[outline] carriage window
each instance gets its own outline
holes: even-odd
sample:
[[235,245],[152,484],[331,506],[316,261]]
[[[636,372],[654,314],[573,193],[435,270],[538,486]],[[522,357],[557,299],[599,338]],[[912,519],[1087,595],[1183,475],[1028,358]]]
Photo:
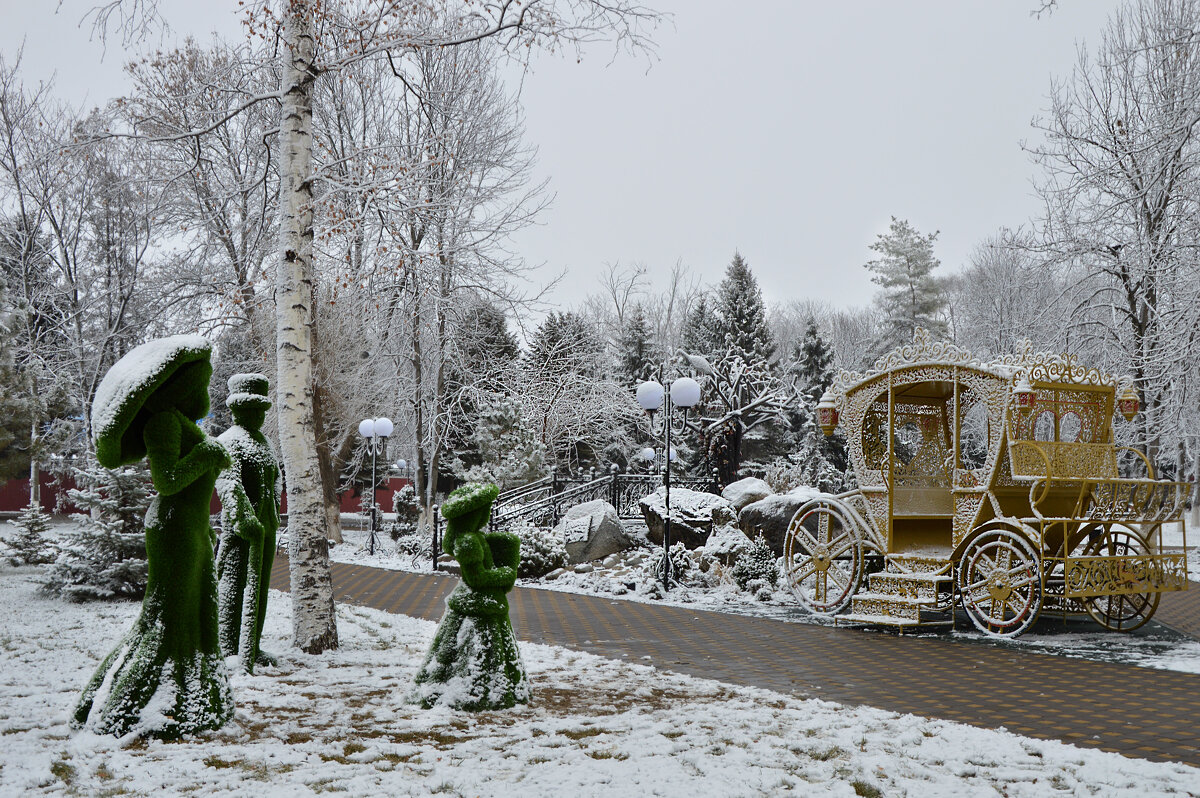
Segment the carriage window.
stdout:
[[866,468],[881,471],[887,469],[888,457],[887,441],[888,411],[887,397],[885,393],[869,408],[864,417],[862,428],[862,448]]
[[1067,443],[1072,443],[1078,441],[1082,428],[1082,421],[1079,415],[1073,411],[1065,413],[1060,419],[1059,424],[1059,441]]
[[1033,428],[1033,440],[1051,442],[1055,441],[1055,416],[1053,410],[1043,410],[1036,417]]
[[920,426],[915,421],[908,421],[895,429],[893,446],[896,461],[901,464],[907,466],[916,456],[920,450],[924,439]]
[[959,427],[959,451],[960,467],[964,469],[975,469],[983,467],[986,463],[988,452],[988,409],[985,403],[970,393],[964,393],[960,398],[966,408],[962,415]]

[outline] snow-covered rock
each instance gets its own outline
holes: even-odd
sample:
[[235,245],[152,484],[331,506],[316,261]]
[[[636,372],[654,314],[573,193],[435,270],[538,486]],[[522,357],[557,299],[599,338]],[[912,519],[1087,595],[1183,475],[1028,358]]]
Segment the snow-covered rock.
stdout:
[[567,510],[555,530],[565,544],[569,564],[576,564],[604,558],[631,547],[633,543],[627,535],[614,506],[602,500],[595,500],[574,506]]
[[774,492],[764,480],[753,477],[748,477],[732,483],[725,487],[721,495],[732,504],[735,510],[739,512],[748,505],[773,495]]
[[[689,549],[699,548],[705,544],[713,528],[715,511],[725,510],[729,515],[734,513],[732,505],[723,497],[713,494],[675,487],[671,492],[672,543],[681,542]],[[665,502],[665,488],[660,487],[653,493],[641,499],[639,503],[648,529],[648,537],[651,542],[661,544],[663,540],[666,513]]]
[[810,500],[824,494],[812,487],[800,486],[786,493],[772,495],[743,507],[738,517],[740,528],[745,535],[752,539],[761,533],[776,556],[782,556],[784,548],[787,527],[798,509]]

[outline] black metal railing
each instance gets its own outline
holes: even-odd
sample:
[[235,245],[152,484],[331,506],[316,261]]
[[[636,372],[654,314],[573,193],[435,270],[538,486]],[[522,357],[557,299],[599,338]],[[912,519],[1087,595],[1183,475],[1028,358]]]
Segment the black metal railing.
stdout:
[[[540,526],[555,526],[569,507],[588,501],[602,499],[612,504],[622,519],[636,519],[641,517],[640,500],[655,491],[664,481],[664,474],[630,474],[610,473],[599,477],[594,469],[579,480],[560,480],[555,475],[507,492],[499,497],[493,507],[491,525],[494,529],[521,519]],[[671,482],[674,487],[719,494],[719,484],[715,472],[710,478],[674,477]]]

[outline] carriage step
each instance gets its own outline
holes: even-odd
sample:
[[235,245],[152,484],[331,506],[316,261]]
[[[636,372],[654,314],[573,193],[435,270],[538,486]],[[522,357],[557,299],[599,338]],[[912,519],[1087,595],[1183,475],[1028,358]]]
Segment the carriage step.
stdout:
[[951,577],[945,575],[886,572],[870,573],[868,585],[871,593],[901,598],[935,600],[941,587],[951,583]]
[[907,554],[890,554],[886,555],[888,571],[894,573],[906,573],[935,575],[947,572],[950,566],[949,551],[943,556],[935,553]]
[[901,628],[952,627],[954,622],[952,617],[934,619],[930,618],[915,619],[894,617],[889,615],[878,615],[870,614],[850,613],[836,616],[834,617],[835,625],[850,624],[893,626]]
[[851,605],[851,614],[856,615],[885,616],[900,619],[919,621],[921,617],[921,608],[932,606],[933,600],[906,598],[893,595],[873,593],[859,593],[853,597]]

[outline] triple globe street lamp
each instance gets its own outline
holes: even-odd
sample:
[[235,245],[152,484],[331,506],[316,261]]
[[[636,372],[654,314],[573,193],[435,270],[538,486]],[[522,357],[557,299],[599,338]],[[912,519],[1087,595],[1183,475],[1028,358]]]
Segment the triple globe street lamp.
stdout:
[[377,540],[378,526],[378,510],[376,500],[376,478],[377,458],[386,456],[387,440],[394,430],[393,422],[387,417],[363,419],[358,426],[359,433],[364,439],[371,456],[370,504],[371,511],[370,530],[368,541],[368,553],[373,556]]
[[[671,445],[672,429],[672,408],[677,407],[682,410],[681,432],[685,424],[687,410],[699,403],[701,391],[699,383],[690,377],[685,376],[673,380],[666,388],[660,381],[652,380],[644,382],[637,386],[636,397],[641,408],[648,414],[651,434],[655,434],[653,421],[655,412],[665,407],[663,420],[665,508],[662,581],[664,589],[670,590],[670,558],[671,536],[670,487],[671,464],[675,459],[675,452]],[[642,456],[649,460],[654,459],[654,450],[648,447],[642,450]],[[662,380],[662,368],[660,367],[658,380]],[[646,457],[647,450],[651,456]]]

